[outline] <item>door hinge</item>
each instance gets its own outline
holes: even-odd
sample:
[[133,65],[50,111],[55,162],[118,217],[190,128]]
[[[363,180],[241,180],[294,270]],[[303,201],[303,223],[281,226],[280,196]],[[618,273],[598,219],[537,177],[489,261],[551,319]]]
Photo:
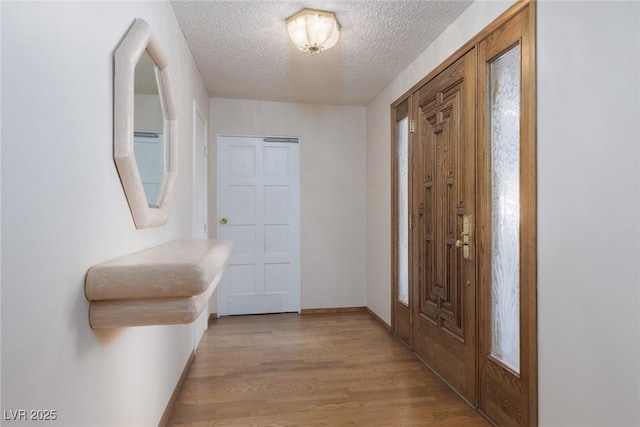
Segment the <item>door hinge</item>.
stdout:
[[414,133],[415,131],[415,120],[411,119],[410,121],[409,119],[409,131],[410,133]]
[[208,155],[208,147],[206,146],[204,146],[203,154],[203,158],[204,157],[206,158]]
[[413,229],[413,216],[411,213],[409,216],[409,229]]
[[207,234],[207,224],[205,223],[203,228],[204,232],[205,237]]
[[413,310],[410,311],[409,321],[410,325],[413,325]]

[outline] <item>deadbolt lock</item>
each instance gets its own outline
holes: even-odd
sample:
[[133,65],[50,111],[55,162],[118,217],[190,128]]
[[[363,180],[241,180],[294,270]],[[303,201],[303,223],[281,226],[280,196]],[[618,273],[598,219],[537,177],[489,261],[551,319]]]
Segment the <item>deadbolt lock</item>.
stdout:
[[463,215],[463,230],[461,234],[461,239],[456,240],[455,244],[457,248],[462,248],[463,252],[463,259],[470,259],[471,257],[470,245],[471,245],[471,215]]

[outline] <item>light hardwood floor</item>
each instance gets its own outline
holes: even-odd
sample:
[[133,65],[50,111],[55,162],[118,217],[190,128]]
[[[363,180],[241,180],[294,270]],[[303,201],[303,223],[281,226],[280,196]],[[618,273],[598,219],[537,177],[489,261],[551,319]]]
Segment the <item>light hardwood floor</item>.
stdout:
[[485,426],[489,425],[448,388],[419,360],[366,313],[309,315],[287,314],[253,316],[223,317],[212,323],[198,350],[197,355],[171,414],[168,426],[363,426]]

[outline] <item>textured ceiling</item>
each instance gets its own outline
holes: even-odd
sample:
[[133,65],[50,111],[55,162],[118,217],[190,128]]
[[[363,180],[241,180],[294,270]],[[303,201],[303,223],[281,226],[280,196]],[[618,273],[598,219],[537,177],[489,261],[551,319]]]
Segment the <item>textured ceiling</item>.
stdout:
[[[171,1],[174,10],[210,95],[214,97],[265,100],[337,105],[366,105],[422,52],[470,5],[471,1],[396,0],[336,1]],[[318,54],[312,54],[299,51],[288,38],[284,20],[304,7],[335,12],[342,27],[340,39],[334,48]]]

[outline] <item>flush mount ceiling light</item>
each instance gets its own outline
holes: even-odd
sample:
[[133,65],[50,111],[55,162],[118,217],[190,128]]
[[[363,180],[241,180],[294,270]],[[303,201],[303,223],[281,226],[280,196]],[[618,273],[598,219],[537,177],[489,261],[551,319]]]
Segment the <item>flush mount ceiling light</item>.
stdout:
[[304,9],[285,20],[289,36],[299,50],[306,52],[317,53],[332,48],[338,42],[340,26],[333,12],[308,9]]

